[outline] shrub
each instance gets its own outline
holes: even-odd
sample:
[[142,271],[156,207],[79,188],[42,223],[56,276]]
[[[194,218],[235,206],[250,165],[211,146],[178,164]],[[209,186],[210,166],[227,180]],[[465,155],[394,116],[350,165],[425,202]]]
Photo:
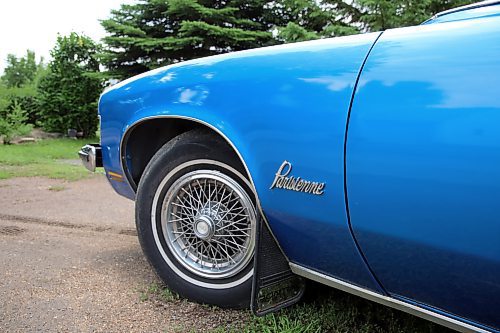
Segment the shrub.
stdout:
[[17,102],[12,109],[6,112],[5,113],[5,117],[0,118],[0,137],[3,137],[4,143],[9,143],[14,137],[19,136],[25,135],[31,132],[33,126],[30,124],[26,124],[27,118],[26,113]]
[[26,118],[26,122],[34,125],[38,125],[40,120],[38,94],[35,85],[29,85],[24,87],[14,87],[10,88],[0,87],[0,118],[5,118],[7,114],[13,111],[15,107],[20,107],[25,112]]
[[97,103],[102,87],[102,80],[98,77],[99,63],[97,58],[99,47],[90,38],[72,33],[68,36],[58,37],[56,45],[51,53],[53,59],[49,64],[49,72],[41,81],[38,87],[40,95],[40,115],[44,129],[53,132],[66,133],[68,129],[75,129],[83,134],[84,138],[94,136],[98,126]]

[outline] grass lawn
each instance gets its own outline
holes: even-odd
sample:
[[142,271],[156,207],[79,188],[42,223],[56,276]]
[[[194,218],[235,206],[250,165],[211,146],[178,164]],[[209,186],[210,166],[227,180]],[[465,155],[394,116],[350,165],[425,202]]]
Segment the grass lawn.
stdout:
[[[310,281],[307,286],[305,295],[299,303],[283,310],[261,317],[256,317],[248,310],[242,310],[241,319],[229,321],[207,332],[213,333],[324,333],[328,332],[343,333],[453,333],[454,331],[420,318],[332,288]],[[153,283],[147,290],[141,292],[141,301],[152,299],[166,303],[173,303],[181,307],[187,302],[165,287]],[[224,310],[213,306],[207,306],[212,313],[208,316],[224,317]],[[194,332],[181,326],[178,332]]]
[[69,180],[76,180],[88,177],[92,174],[88,171],[80,164],[70,163],[79,158],[77,152],[87,141],[67,139],[47,139],[38,142],[15,145],[0,145],[0,179],[5,179],[15,177],[20,177],[41,176],[51,178],[57,178]]
[[316,333],[331,332],[356,333],[453,333],[449,329],[411,315],[387,307],[338,290],[314,283],[311,283],[302,301],[298,304],[278,312],[261,317],[250,316],[249,321],[232,327],[221,327],[213,331],[218,333],[225,332],[238,332],[255,333],[259,332],[274,333],[282,332],[293,333]]

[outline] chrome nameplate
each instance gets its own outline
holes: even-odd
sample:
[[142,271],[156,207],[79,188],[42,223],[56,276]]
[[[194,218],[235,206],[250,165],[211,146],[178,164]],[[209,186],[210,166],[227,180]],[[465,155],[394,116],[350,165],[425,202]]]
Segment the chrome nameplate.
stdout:
[[276,188],[289,190],[299,192],[307,193],[315,195],[322,195],[324,192],[326,184],[321,182],[315,182],[306,180],[299,177],[289,176],[292,170],[292,164],[285,160],[281,165],[275,175],[275,177],[270,189]]

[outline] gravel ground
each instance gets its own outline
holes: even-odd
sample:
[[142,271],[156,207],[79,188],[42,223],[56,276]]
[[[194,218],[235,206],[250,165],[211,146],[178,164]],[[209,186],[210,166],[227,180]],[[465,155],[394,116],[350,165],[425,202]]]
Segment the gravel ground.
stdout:
[[116,195],[103,176],[94,176],[89,179],[73,182],[40,178],[16,178],[0,181],[0,301],[0,332],[168,332],[205,331],[218,326],[233,326],[249,316],[247,312],[221,310],[181,300],[165,300],[153,286],[161,284],[143,256],[136,235],[133,217],[133,202]]

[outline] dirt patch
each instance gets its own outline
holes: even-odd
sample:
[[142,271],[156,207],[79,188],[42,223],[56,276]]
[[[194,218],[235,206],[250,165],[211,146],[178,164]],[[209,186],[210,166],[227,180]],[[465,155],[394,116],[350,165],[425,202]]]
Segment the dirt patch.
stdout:
[[0,234],[5,235],[18,235],[26,231],[26,229],[16,226],[10,226],[6,225],[8,226],[0,226]]
[[[161,284],[142,254],[135,232],[133,202],[116,195],[103,175],[76,182],[37,178],[17,178],[0,181],[0,275],[0,331],[6,332],[202,332],[220,326],[230,327],[248,316],[248,312],[223,310],[188,302],[170,295],[161,288]],[[65,186],[65,191],[46,191],[49,186]]]
[[135,230],[127,229],[123,229],[119,231],[119,234],[133,236],[137,236],[137,231]]
[[[14,216],[26,221],[55,222],[81,226],[100,227],[109,227],[117,229],[135,229],[134,219],[134,202],[118,195],[113,190],[104,175],[97,175],[84,180],[72,182],[62,180],[31,177],[27,178],[14,178],[0,181],[0,213],[4,219]],[[63,191],[49,191],[48,188],[60,188],[64,187]]]

